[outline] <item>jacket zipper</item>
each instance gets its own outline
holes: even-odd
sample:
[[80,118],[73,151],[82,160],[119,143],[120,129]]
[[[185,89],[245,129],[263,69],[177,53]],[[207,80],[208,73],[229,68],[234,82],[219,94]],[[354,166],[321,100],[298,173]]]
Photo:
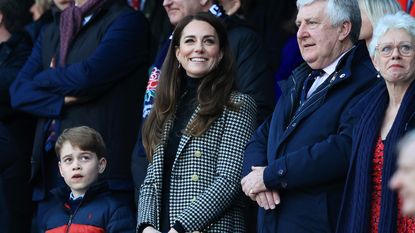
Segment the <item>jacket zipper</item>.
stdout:
[[69,219],[67,225],[66,233],[69,233],[69,230],[72,223],[73,217],[74,217],[81,206],[83,202],[84,199],[82,199],[79,204],[78,206],[73,213],[74,214],[70,214]]
[[67,225],[66,233],[69,233],[69,230],[72,223],[72,219],[74,215],[72,214],[70,214],[69,219]]

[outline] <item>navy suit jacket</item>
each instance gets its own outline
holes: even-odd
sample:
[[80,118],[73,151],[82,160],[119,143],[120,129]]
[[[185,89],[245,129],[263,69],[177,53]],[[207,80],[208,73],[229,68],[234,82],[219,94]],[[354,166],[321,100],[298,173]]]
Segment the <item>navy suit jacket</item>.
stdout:
[[283,93],[274,111],[273,115],[258,128],[247,147],[245,157],[243,175],[247,175],[250,171],[251,166],[267,166],[264,172],[264,182],[268,190],[278,190],[281,197],[281,203],[273,210],[260,209],[258,215],[258,232],[271,232],[288,233],[333,232],[335,228],[351,149],[351,137],[353,125],[356,121],[356,115],[349,114],[351,108],[374,81],[376,74],[365,46],[359,44],[343,57],[337,66],[335,73],[328,78],[304,103],[300,105],[299,98],[304,81],[312,69],[306,64],[300,65],[286,82],[281,85]]

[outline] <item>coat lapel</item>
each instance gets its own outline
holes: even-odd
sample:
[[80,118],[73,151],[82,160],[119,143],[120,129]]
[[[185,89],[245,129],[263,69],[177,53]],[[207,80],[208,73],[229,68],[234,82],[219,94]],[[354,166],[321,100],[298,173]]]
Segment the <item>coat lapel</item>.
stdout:
[[[179,144],[178,149],[176,153],[176,156],[174,164],[182,152],[184,148],[188,142],[190,140],[191,136],[186,134],[182,134]],[[190,122],[195,118],[200,110],[200,106],[199,104],[196,108],[189,121]],[[174,168],[174,165],[173,166]]]

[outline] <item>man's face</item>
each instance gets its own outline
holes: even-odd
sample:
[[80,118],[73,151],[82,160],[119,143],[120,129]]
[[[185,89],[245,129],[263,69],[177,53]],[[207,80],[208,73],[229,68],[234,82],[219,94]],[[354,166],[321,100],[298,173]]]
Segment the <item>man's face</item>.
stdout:
[[345,39],[341,27],[333,27],[326,13],[326,9],[327,1],[316,1],[311,4],[301,7],[298,12],[296,20],[296,25],[298,26],[297,39],[302,57],[312,69],[321,69],[326,67],[335,61],[338,56],[343,52],[341,43],[341,39]]
[[70,5],[70,0],[53,0],[55,4],[60,10],[64,10],[66,8]]
[[404,215],[415,216],[415,142],[412,142],[406,146],[402,149],[398,159],[398,167],[390,182],[390,187],[394,190],[398,191],[399,196],[402,201],[402,211]]
[[62,177],[64,178],[65,182],[70,188],[75,197],[81,196],[87,191],[91,184],[95,182],[98,178],[98,175],[104,172],[106,166],[106,162],[105,158],[98,159],[97,155],[93,152],[81,150],[78,146],[72,146],[69,142],[65,142],[62,146],[60,153],[59,169]]
[[185,16],[194,14],[203,11],[203,3],[206,4],[204,0],[164,0],[163,5],[168,15],[171,24],[176,26],[178,22],[185,17]]

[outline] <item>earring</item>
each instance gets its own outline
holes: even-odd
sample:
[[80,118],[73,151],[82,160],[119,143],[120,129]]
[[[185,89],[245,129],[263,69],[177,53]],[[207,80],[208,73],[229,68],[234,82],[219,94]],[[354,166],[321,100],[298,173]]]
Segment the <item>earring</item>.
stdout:
[[181,63],[179,61],[177,69],[180,69],[181,67]]
[[378,72],[376,77],[379,79],[380,77],[381,79],[381,76],[379,72]]

